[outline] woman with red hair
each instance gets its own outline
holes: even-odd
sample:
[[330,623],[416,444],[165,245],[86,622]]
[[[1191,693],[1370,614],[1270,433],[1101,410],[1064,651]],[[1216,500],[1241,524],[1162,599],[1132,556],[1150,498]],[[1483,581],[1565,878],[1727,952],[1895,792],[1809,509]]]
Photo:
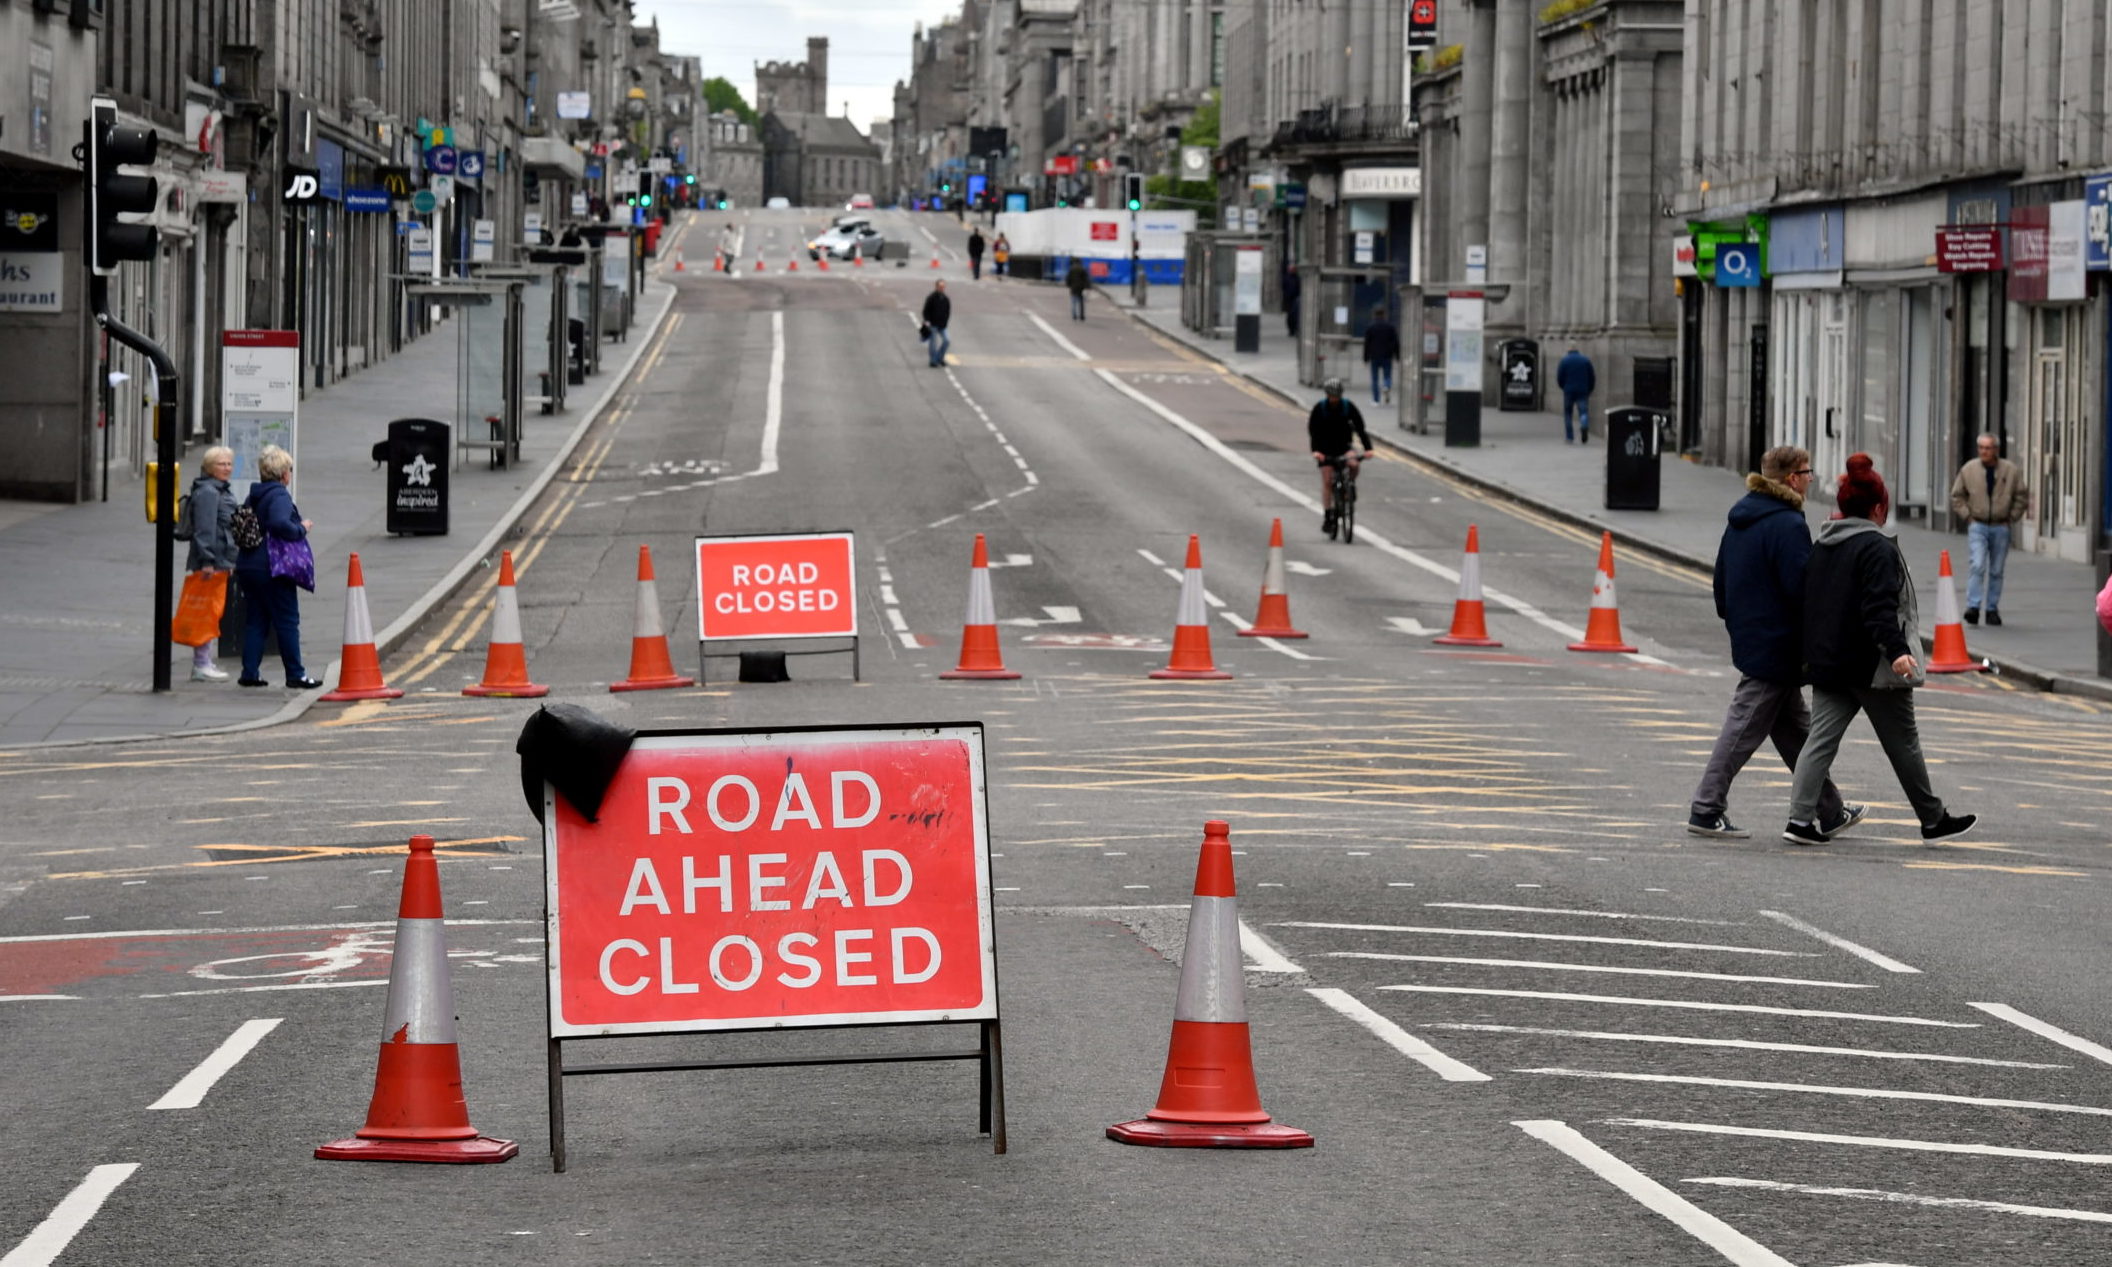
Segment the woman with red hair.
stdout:
[[1916,655],[1919,648],[1918,610],[1911,576],[1893,533],[1886,529],[1889,493],[1868,454],[1852,454],[1837,486],[1838,517],[1821,524],[1805,571],[1804,646],[1807,676],[1813,687],[1811,733],[1796,763],[1789,820],[1783,839],[1801,846],[1827,843],[1815,820],[1820,794],[1848,725],[1860,711],[1867,716],[1919,820],[1924,842],[1960,836],[1975,826],[1976,815],[1953,815],[1932,788],[1919,740],[1912,689],[1926,680]]

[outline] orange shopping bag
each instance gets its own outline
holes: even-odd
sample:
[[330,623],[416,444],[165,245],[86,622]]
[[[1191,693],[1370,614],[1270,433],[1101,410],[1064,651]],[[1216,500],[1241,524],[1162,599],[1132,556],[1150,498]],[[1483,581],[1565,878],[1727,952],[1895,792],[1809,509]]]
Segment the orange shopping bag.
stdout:
[[185,578],[177,610],[171,622],[171,640],[176,643],[195,647],[204,645],[217,637],[225,605],[230,572],[191,572]]

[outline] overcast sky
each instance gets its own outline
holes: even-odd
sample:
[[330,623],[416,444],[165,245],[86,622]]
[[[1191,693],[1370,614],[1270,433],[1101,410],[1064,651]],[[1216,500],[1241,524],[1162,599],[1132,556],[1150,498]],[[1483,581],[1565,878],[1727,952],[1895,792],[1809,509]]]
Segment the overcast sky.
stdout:
[[774,60],[803,61],[809,35],[829,38],[829,113],[842,114],[847,100],[849,117],[862,130],[869,130],[874,120],[892,115],[892,84],[908,76],[912,34],[919,19],[928,26],[958,11],[960,0],[637,0],[637,21],[658,20],[664,50],[701,57],[705,77],[723,76],[735,84],[752,106],[756,102],[754,64]]

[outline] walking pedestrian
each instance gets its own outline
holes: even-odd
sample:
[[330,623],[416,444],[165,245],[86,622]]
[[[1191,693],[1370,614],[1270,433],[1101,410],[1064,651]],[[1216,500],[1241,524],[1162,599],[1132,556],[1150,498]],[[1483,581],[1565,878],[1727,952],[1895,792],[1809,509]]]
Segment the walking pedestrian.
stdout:
[[1816,819],[1821,790],[1849,723],[1860,710],[1868,717],[1929,842],[1960,836],[1976,825],[1976,815],[1953,815],[1932,788],[1919,740],[1912,689],[1926,680],[1915,653],[1919,646],[1918,610],[1911,576],[1893,533],[1884,527],[1889,511],[1889,492],[1867,453],[1852,454],[1838,483],[1836,503],[1841,517],[1822,524],[1806,569],[1804,603],[1804,655],[1813,690],[1811,731],[1796,764],[1785,840],[1798,845],[1822,844],[1828,837]]
[[[1556,384],[1563,397],[1563,416],[1566,444],[1579,435],[1584,443],[1589,443],[1589,399],[1595,388],[1595,369],[1590,359],[1573,345],[1557,365]],[[1576,426],[1573,436],[1572,420],[1574,415]]]
[[[218,445],[208,448],[201,457],[200,471],[190,486],[185,512],[190,534],[185,570],[210,578],[215,576],[223,589],[230,581],[238,553],[230,529],[235,507],[228,481],[235,461],[231,449]],[[193,647],[192,681],[221,682],[229,676],[214,663],[218,640],[215,636]]]
[[1004,280],[1008,272],[1010,249],[1008,238],[1001,231],[995,239],[992,248],[993,253],[994,271],[1000,281]]
[[1086,298],[1091,284],[1089,274],[1081,257],[1073,256],[1065,275],[1065,285],[1070,294],[1071,314],[1073,320],[1083,322],[1086,318]]
[[1300,303],[1302,292],[1302,282],[1299,274],[1295,268],[1285,268],[1282,283],[1283,306],[1288,336],[1295,340],[1299,334]]
[[1969,624],[1978,624],[1984,607],[1987,625],[1999,627],[2004,624],[1999,608],[2013,525],[2024,518],[2029,505],[2029,490],[2015,465],[2000,457],[1997,437],[1984,433],[1977,438],[1977,458],[1964,463],[1949,490],[1953,516],[1968,523],[1969,566],[1964,621]]
[[[1714,748],[1693,795],[1686,830],[1696,836],[1743,839],[1750,834],[1727,819],[1729,787],[1764,740],[1771,740],[1786,766],[1794,771],[1811,726],[1801,684],[1805,568],[1813,547],[1802,504],[1813,477],[1808,452],[1794,446],[1778,446],[1763,454],[1760,471],[1747,477],[1747,494],[1731,508],[1716,556],[1713,583],[1716,610],[1730,634],[1733,664],[1741,674]],[[1820,832],[1829,839],[1863,819],[1866,806],[1844,803],[1830,778],[1821,787],[1817,809]]]
[[[1388,402],[1393,389],[1394,365],[1399,358],[1401,347],[1397,328],[1387,319],[1387,309],[1380,307],[1375,309],[1364,336],[1363,357],[1370,367],[1373,400],[1376,405]],[[1381,390],[1382,376],[1384,387],[1383,398]]]
[[239,686],[260,688],[269,684],[259,675],[267,630],[276,636],[288,688],[310,689],[323,684],[307,675],[301,657],[296,582],[286,577],[273,575],[269,541],[305,541],[312,522],[301,517],[288,488],[294,462],[283,448],[267,445],[259,456],[259,478],[252,484],[246,503],[263,531],[264,541],[238,552],[234,572],[246,604],[246,624]]
[[979,227],[972,229],[967,244],[967,251],[970,263],[972,280],[979,280],[982,260],[986,244]]
[[944,280],[935,282],[923,305],[921,317],[923,325],[922,336],[928,344],[930,367],[942,367],[951,344],[948,329],[950,318],[950,299],[947,295]]

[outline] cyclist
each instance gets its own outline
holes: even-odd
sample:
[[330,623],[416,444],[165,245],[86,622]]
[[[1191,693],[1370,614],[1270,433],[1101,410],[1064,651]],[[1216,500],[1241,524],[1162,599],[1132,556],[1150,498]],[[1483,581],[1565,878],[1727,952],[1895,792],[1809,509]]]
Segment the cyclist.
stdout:
[[[1322,384],[1327,397],[1313,407],[1308,422],[1308,433],[1313,457],[1320,468],[1323,510],[1322,533],[1332,532],[1336,525],[1333,497],[1333,464],[1345,463],[1349,479],[1356,480],[1360,459],[1371,457],[1373,447],[1360,412],[1355,404],[1344,399],[1345,382],[1339,377],[1330,377]],[[1352,438],[1362,441],[1362,455],[1352,452]]]

